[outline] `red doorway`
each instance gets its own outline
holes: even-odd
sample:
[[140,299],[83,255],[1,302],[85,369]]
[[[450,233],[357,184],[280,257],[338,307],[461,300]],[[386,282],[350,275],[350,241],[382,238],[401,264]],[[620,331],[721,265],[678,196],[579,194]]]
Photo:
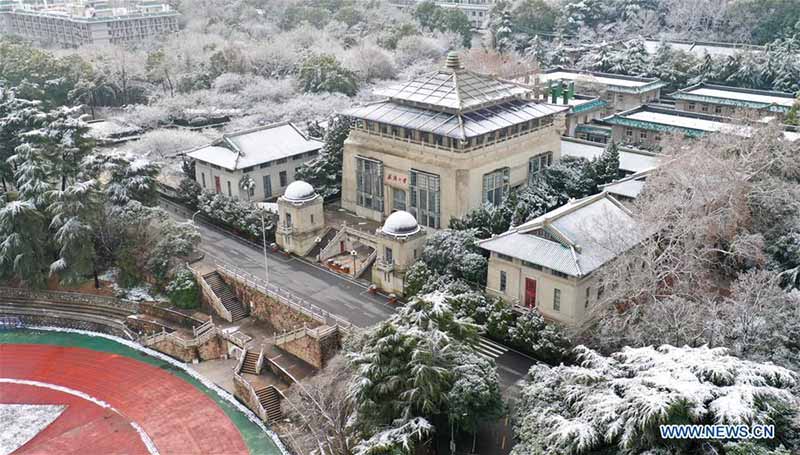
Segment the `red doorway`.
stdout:
[[529,308],[535,308],[536,304],[536,280],[531,278],[526,278],[525,285],[525,305]]
[[345,245],[345,241],[340,241],[340,254],[344,254],[346,250]]
[[220,178],[219,176],[215,176],[214,179],[215,183],[215,187],[216,193],[221,193],[221,183]]

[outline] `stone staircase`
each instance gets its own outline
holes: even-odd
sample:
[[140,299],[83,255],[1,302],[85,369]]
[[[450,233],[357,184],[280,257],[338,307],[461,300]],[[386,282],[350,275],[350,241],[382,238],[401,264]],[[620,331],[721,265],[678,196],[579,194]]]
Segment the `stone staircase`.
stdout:
[[259,373],[257,366],[259,357],[258,353],[247,350],[245,352],[245,357],[242,365],[241,372],[249,374],[258,375]]
[[256,390],[256,394],[262,407],[263,407],[266,412],[268,421],[273,421],[278,420],[282,417],[281,406],[281,397],[276,388],[272,386],[269,386]]
[[222,278],[219,272],[215,271],[202,276],[203,278],[211,288],[222,304],[230,313],[232,318],[231,322],[235,322],[248,316],[246,307],[244,307],[231,288]]

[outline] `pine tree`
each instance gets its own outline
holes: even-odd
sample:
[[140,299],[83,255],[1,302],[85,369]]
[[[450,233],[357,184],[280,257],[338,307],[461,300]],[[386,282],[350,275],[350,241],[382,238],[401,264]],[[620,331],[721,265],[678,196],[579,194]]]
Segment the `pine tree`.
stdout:
[[592,164],[594,175],[597,185],[607,184],[618,178],[619,174],[619,152],[617,143],[612,141],[609,145],[603,152]]
[[340,193],[341,189],[343,154],[344,143],[350,132],[350,118],[340,115],[334,115],[329,120],[324,136],[324,144],[319,157],[301,166],[296,175],[296,180],[303,180],[311,184],[321,196],[325,198]]
[[50,274],[58,274],[63,284],[80,284],[91,272],[95,279],[95,286],[99,287],[96,265],[95,234],[95,227],[96,217],[102,211],[96,182],[91,180],[74,183],[68,186],[65,191],[55,190],[50,195],[52,202],[48,209],[52,216],[50,228],[53,233],[53,239],[58,251],[58,259],[50,265]]
[[38,107],[38,103],[18,98],[12,89],[0,90],[0,181],[4,191],[9,191],[8,183],[13,180],[14,168],[9,160],[16,152],[16,148],[23,143],[23,133],[29,131],[38,125],[42,114]]
[[46,275],[45,271],[46,253],[45,218],[32,201],[12,201],[0,208],[0,277],[15,278],[32,287],[40,287],[44,285]]

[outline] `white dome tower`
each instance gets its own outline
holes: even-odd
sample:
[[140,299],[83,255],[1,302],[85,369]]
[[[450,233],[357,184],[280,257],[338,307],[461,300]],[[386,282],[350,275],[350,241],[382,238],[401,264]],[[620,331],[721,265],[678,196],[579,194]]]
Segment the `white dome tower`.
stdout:
[[405,274],[408,268],[412,264],[420,257],[426,238],[426,232],[418,223],[416,219],[411,213],[404,211],[396,211],[387,218],[381,228],[377,230],[377,253],[376,261],[372,274],[372,282],[388,293],[400,294],[404,293],[404,284]]
[[305,256],[314,247],[316,238],[324,231],[325,223],[324,219],[323,200],[309,183],[297,180],[287,186],[283,195],[277,199],[279,220],[276,232],[276,243],[287,252],[301,256]]

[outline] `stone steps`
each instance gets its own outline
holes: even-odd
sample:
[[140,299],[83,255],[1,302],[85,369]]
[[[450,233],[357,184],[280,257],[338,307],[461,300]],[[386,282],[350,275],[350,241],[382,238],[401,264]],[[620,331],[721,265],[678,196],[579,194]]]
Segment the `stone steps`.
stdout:
[[203,278],[208,284],[219,299],[224,307],[230,312],[233,323],[248,316],[247,310],[242,304],[231,287],[223,280],[219,272],[215,271],[203,276]]

